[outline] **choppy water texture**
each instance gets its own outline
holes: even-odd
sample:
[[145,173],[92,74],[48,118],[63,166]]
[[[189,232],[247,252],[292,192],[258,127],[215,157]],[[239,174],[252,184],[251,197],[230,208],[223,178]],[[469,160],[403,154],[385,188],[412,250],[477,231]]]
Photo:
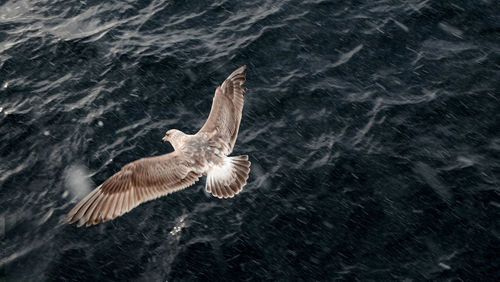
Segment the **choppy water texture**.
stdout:
[[[0,189],[1,281],[162,281],[207,280],[215,281],[270,280],[387,280],[405,281],[461,279],[468,282],[500,279],[499,187],[500,165],[500,4],[496,1],[386,1],[193,1],[6,1],[0,1]],[[204,180],[190,188],[146,204],[115,220],[89,229],[66,225],[63,214],[88,191],[129,162],[141,157],[170,152],[171,146],[160,142],[166,129],[175,128],[194,134],[207,118],[215,88],[235,67],[248,64],[246,102],[240,134],[234,153],[251,155],[252,172],[246,189],[234,199],[220,200],[204,193]]]

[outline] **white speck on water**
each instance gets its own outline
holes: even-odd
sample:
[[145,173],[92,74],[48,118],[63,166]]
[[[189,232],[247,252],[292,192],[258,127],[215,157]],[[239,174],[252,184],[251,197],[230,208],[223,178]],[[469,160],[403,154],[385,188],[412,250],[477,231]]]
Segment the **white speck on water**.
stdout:
[[460,167],[463,168],[473,166],[475,162],[471,159],[467,157],[463,156],[459,156],[458,158],[457,156],[457,161],[460,163]]
[[3,89],[6,89],[8,86],[8,82],[5,82],[3,85]]
[[47,221],[52,215],[54,211],[54,208],[50,208],[49,210],[43,217],[40,221],[39,223],[40,225],[46,222],[47,222]]
[[444,263],[440,262],[438,265],[443,268],[448,270],[452,268],[448,265]]
[[448,33],[458,38],[463,39],[462,34],[463,36],[463,31],[462,31],[459,29],[446,23],[443,22],[438,24],[439,28]]
[[50,135],[50,132],[47,130],[46,129],[43,133],[43,135],[48,136]]
[[334,225],[327,221],[323,221],[323,226],[324,224],[327,228],[332,229],[334,228]]
[[98,126],[101,127],[105,124],[101,121],[98,121]]
[[409,28],[405,25],[402,23],[398,21],[393,19],[393,20],[395,24],[406,32],[409,32]]
[[3,111],[3,107],[0,107],[0,113]]
[[344,53],[340,55],[338,60],[334,63],[333,63],[331,67],[336,67],[343,64],[348,62],[352,57],[362,49],[364,45],[362,44],[360,44],[350,51],[346,53]]
[[188,215],[183,215],[176,219],[177,223],[170,232],[171,235],[175,235],[182,231],[183,228],[187,226],[186,225],[185,219],[187,216]]

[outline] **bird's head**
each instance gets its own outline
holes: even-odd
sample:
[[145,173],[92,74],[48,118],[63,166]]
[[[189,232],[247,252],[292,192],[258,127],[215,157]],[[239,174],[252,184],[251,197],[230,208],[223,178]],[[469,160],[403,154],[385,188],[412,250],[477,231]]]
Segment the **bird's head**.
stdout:
[[176,129],[171,129],[167,131],[165,135],[162,139],[163,142],[169,141],[171,143],[175,142],[182,134],[182,132]]
[[182,132],[182,131],[175,129],[170,129],[172,130],[168,130],[162,140],[164,142],[168,141],[173,146],[174,150],[180,149],[183,143],[184,137],[185,136],[187,135]]

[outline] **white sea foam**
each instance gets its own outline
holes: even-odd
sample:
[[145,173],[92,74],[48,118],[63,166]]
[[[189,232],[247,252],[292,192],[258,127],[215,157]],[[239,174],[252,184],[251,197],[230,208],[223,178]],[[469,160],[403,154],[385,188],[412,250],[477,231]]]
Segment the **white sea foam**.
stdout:
[[91,190],[92,184],[88,177],[89,173],[86,167],[79,165],[73,165],[66,169],[64,179],[66,188],[70,193],[72,198],[76,198],[79,199],[83,197],[88,194]]

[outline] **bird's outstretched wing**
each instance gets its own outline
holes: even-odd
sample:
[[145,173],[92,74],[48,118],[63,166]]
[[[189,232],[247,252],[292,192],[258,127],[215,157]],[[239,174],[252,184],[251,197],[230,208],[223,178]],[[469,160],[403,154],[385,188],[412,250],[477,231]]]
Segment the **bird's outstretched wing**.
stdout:
[[214,138],[220,142],[223,142],[224,147],[228,148],[227,154],[231,153],[236,140],[242,115],[242,111],[244,102],[244,94],[246,90],[242,85],[246,79],[245,72],[246,66],[244,65],[236,70],[216,89],[209,117],[199,132],[199,133],[203,132],[211,135],[215,133]]
[[74,207],[67,215],[67,219],[72,223],[78,221],[78,226],[85,224],[88,226],[99,223],[101,220],[105,221],[110,220],[122,215],[142,203],[187,187],[195,183],[201,175],[192,171],[189,165],[182,154],[175,152],[159,156],[139,159],[126,165],[118,172],[112,176],[94,190]]

